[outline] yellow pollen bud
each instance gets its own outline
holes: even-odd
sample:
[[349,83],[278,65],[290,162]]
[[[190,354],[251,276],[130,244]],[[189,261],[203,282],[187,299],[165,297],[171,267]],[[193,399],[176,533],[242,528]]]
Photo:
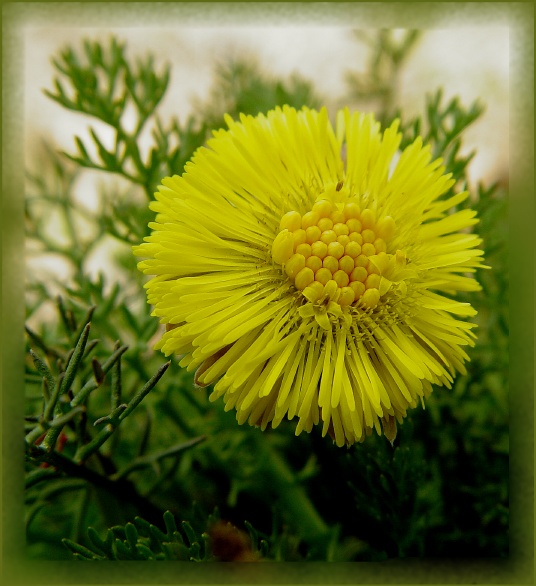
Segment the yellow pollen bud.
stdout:
[[309,285],[314,281],[314,273],[309,267],[305,267],[299,271],[295,278],[295,285],[297,289],[302,290]]
[[378,289],[381,278],[379,274],[371,273],[367,278],[365,282],[365,286],[367,290],[370,289]]
[[377,238],[373,243],[377,253],[385,253],[387,249],[385,241],[381,238]]
[[380,270],[370,259],[366,267],[366,268],[369,274],[380,274]]
[[376,226],[376,232],[381,238],[385,240],[389,240],[394,234],[396,229],[396,225],[394,220],[391,216],[387,216],[380,220]]
[[320,238],[321,241],[329,245],[331,242],[335,242],[337,237],[337,236],[333,230],[327,230],[322,233],[322,234]]
[[345,221],[345,217],[343,212],[341,211],[335,210],[337,211],[333,211],[330,217],[334,224],[340,223],[344,223]]
[[375,222],[375,215],[374,211],[368,208],[361,212],[361,221],[363,228],[371,228],[374,226]]
[[305,230],[301,229],[300,229],[293,231],[294,247],[295,249],[297,246],[306,242],[306,235]]
[[303,290],[303,294],[309,301],[313,303],[322,297],[324,293],[324,287],[320,282],[314,281]]
[[285,265],[285,271],[287,275],[291,278],[295,278],[298,273],[305,267],[305,259],[303,255],[299,254],[293,254],[290,258]]
[[358,281],[354,281],[350,282],[349,287],[353,290],[355,297],[355,299],[359,299],[363,294],[365,291],[365,286],[362,282]]
[[323,267],[328,269],[333,273],[338,270],[338,261],[335,257],[331,256],[326,256],[323,261]]
[[286,229],[283,229],[276,237],[272,245],[272,258],[276,263],[283,264],[292,256],[294,244],[293,234]]
[[343,245],[336,241],[335,241],[328,244],[328,255],[330,255],[336,258],[337,259],[341,258],[344,254],[345,249]]
[[351,273],[350,278],[351,282],[356,281],[363,282],[367,279],[368,274],[367,270],[364,267],[360,266],[359,267],[355,267]]
[[332,273],[329,269],[325,268],[320,268],[315,274],[315,280],[323,285],[326,285],[328,281],[332,278]]
[[328,218],[331,213],[333,209],[332,203],[328,200],[319,200],[312,206],[312,211],[318,213],[320,218]]
[[302,219],[300,214],[295,211],[290,211],[285,214],[281,219],[280,224],[280,230],[287,229],[292,232],[301,228],[301,223]]
[[305,213],[304,215],[301,222],[301,227],[306,230],[308,228],[316,225],[320,218],[319,213],[312,211]]
[[339,288],[338,285],[335,280],[329,280],[326,284],[324,288],[324,293],[328,295],[332,300],[338,292]]
[[[296,211],[287,212],[280,220],[280,231],[272,243],[272,260],[284,266],[284,271],[309,302],[315,303],[321,299],[323,304],[327,298],[332,307],[348,307],[355,303],[369,309],[375,308],[381,299],[381,291],[385,294],[393,284],[380,276],[393,256],[387,254],[387,240],[395,233],[395,221],[388,215],[376,223],[376,214],[370,207],[361,211],[357,198],[353,197],[344,204],[336,204],[326,198],[315,202],[311,210],[302,215]],[[399,250],[394,257],[398,265],[406,265],[405,252]],[[341,197],[347,197],[346,191]]]
[[346,221],[347,221],[351,219],[358,219],[360,214],[360,209],[358,204],[353,202],[348,202],[350,203],[345,204],[343,212],[344,212],[345,217]]
[[344,223],[340,222],[333,225],[333,231],[338,235],[336,236],[347,235],[349,234],[349,229],[347,225]]
[[355,298],[355,293],[351,287],[344,287],[341,289],[340,296],[338,302],[342,307],[349,306],[354,302]]
[[322,232],[318,226],[311,226],[306,229],[306,242],[310,244],[312,244],[319,240]]
[[[380,252],[379,254],[370,257],[370,265],[369,272],[375,272],[381,274],[386,270],[390,262],[391,257],[384,252]],[[374,270],[371,268],[374,267]]]
[[373,288],[371,289],[367,289],[363,295],[361,299],[366,306],[370,308],[375,308],[378,303],[380,299],[380,294],[378,289]]
[[354,270],[354,259],[350,256],[346,255],[339,259],[339,268],[349,274]]
[[350,241],[345,247],[345,254],[351,257],[351,258],[355,258],[361,254],[361,246],[358,242]]
[[347,219],[346,224],[350,233],[355,232],[360,233],[362,229],[362,225],[360,221],[356,218],[352,218],[348,220]]
[[307,258],[312,255],[311,254],[311,248],[310,244],[305,243],[298,245],[296,248],[296,253],[300,254]]
[[349,283],[349,277],[347,273],[342,270],[337,270],[334,274],[332,279],[336,282],[339,287],[346,287]]
[[396,253],[396,263],[402,267],[406,266],[406,256],[405,252],[401,250],[397,250]]
[[363,254],[367,256],[375,255],[376,254],[376,250],[373,244],[369,243],[364,243],[362,247],[362,254]]
[[349,234],[350,241],[356,242],[361,245],[363,244],[363,239],[361,233],[357,232],[353,232]]
[[363,238],[364,243],[373,243],[376,238],[375,234],[372,230],[368,229],[364,229],[361,234]]
[[323,217],[318,221],[317,226],[322,232],[333,229],[333,224],[332,220],[328,217]]
[[322,260],[317,256],[311,256],[306,259],[305,266],[309,267],[310,268],[315,272],[321,268],[322,266]]
[[319,240],[320,241],[315,241],[311,246],[311,254],[322,259],[326,257],[328,253],[328,246],[326,243]]

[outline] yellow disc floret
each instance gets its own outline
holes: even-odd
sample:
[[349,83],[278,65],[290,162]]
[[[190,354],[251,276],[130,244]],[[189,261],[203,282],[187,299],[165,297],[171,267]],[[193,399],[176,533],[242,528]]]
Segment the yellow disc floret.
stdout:
[[320,198],[314,204],[311,210],[302,215],[296,211],[290,211],[284,214],[280,222],[280,230],[272,245],[272,258],[275,263],[282,265],[284,273],[309,302],[314,303],[324,298],[328,298],[338,303],[340,307],[359,306],[363,308],[373,308],[380,302],[381,264],[376,259],[385,257],[396,228],[393,218],[385,216],[378,219],[374,210],[367,208],[361,209],[357,198],[350,198],[343,204]]
[[292,256],[294,248],[294,242],[292,234],[288,229],[283,229],[277,236],[274,241],[272,247],[272,257],[275,262],[279,264],[283,264]]
[[290,211],[283,216],[280,222],[280,230],[286,229],[292,232],[301,228],[302,219],[299,213],[295,211]]

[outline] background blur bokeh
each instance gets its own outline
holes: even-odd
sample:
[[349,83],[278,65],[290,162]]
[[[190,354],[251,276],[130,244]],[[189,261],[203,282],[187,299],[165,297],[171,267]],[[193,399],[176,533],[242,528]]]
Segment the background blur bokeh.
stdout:
[[[345,76],[349,71],[364,71],[371,49],[354,35],[357,26],[296,26],[266,27],[259,26],[219,27],[188,26],[184,27],[96,28],[45,26],[32,25],[25,29],[25,107],[27,154],[32,155],[31,144],[39,137],[51,135],[62,148],[70,148],[73,144],[73,134],[84,129],[84,121],[74,114],[67,113],[43,95],[42,89],[50,87],[54,72],[51,59],[60,49],[85,37],[104,41],[114,34],[126,41],[130,54],[141,55],[150,50],[159,63],[169,62],[172,69],[171,84],[161,108],[163,118],[173,115],[185,118],[192,110],[195,99],[204,100],[211,87],[216,64],[230,58],[249,56],[257,61],[260,68],[280,77],[296,73],[312,82],[331,112],[343,104],[346,91]],[[486,112],[465,135],[465,150],[477,148],[478,153],[470,169],[470,176],[484,181],[507,172],[508,162],[509,60],[509,29],[505,26],[466,26],[423,30],[399,81],[396,101],[407,117],[422,113],[426,95],[443,86],[446,99],[458,95],[466,105],[479,98],[486,107]]]

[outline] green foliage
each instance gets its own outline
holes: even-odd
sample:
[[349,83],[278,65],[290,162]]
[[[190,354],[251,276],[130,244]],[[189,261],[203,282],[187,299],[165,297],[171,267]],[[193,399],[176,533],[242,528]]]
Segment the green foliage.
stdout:
[[[154,507],[144,501],[133,484],[126,479],[136,470],[158,469],[166,459],[176,460],[182,453],[204,440],[203,436],[176,444],[162,451],[145,454],[148,439],[143,436],[137,454],[132,454],[124,465],[114,456],[124,451],[128,454],[132,446],[132,434],[127,434],[122,443],[117,437],[119,425],[136,409],[163,376],[171,363],[164,363],[126,402],[123,398],[123,383],[121,373],[121,361],[128,347],[116,343],[112,354],[102,361],[93,355],[97,350],[99,340],[89,341],[91,309],[79,329],[74,347],[67,351],[47,345],[39,335],[28,328],[29,339],[44,352],[43,358],[30,349],[28,354],[27,371],[28,390],[39,385],[42,394],[29,394],[26,420],[27,500],[32,510],[28,524],[39,511],[48,505],[51,497],[66,493],[83,491],[84,500],[88,499],[91,488],[95,487],[141,510],[146,509],[153,514]],[[66,312],[60,299],[60,314],[74,316],[66,320],[72,335],[76,326],[74,314]],[[107,454],[104,447],[114,435],[114,454]],[[107,414],[96,418],[96,414],[103,411]],[[43,482],[48,487],[43,492]]]
[[398,31],[402,34],[397,36],[394,30],[385,29],[373,34],[363,31],[355,31],[356,39],[368,46],[370,50],[367,70],[363,72],[346,71],[346,80],[349,90],[347,99],[352,102],[375,101],[379,103],[378,110],[379,119],[384,125],[387,117],[392,114],[399,82],[399,75],[412,50],[417,43],[422,33],[417,30]]
[[[466,173],[468,165],[474,156],[474,152],[464,156],[459,153],[462,145],[461,135],[470,125],[482,115],[484,108],[480,103],[476,102],[466,109],[460,104],[459,98],[455,97],[450,100],[446,106],[442,106],[443,90],[439,89],[434,95],[426,97],[426,111],[424,120],[420,117],[408,122],[402,126],[403,138],[401,145],[402,150],[420,136],[425,144],[431,145],[432,159],[441,158],[448,173],[452,173],[458,187],[463,183],[465,188],[467,181]],[[401,117],[401,112],[397,111],[394,117]],[[445,198],[452,194],[452,190],[443,196]]]
[[104,539],[91,527],[87,530],[88,538],[91,544],[91,549],[64,538],[63,543],[76,559],[86,561],[109,560],[167,560],[190,561],[213,561],[207,533],[198,534],[188,522],[184,521],[181,525],[181,531],[177,526],[174,516],[167,510],[163,516],[166,532],[151,524],[139,517],[135,518],[133,523],[113,527],[108,530]]
[[[477,209],[489,266],[477,275],[483,290],[470,298],[478,310],[479,340],[472,352],[467,375],[458,377],[452,389],[437,389],[423,409],[411,412],[392,446],[382,437],[370,436],[365,443],[346,450],[337,448],[317,430],[295,438],[291,422],[265,432],[236,424],[234,414],[209,401],[207,390],[195,388],[192,376],[151,349],[160,329],[146,304],[142,281],[129,247],[142,241],[152,216],[146,202],[163,176],[179,173],[190,156],[222,122],[225,111],[235,118],[240,112],[255,114],[279,104],[319,106],[313,85],[299,78],[279,79],[260,73],[256,64],[245,59],[219,65],[211,93],[185,122],[160,120],[158,110],[172,74],[148,58],[132,62],[123,44],[113,38],[107,46],[87,41],[80,51],[68,48],[54,61],[59,76],[50,97],[67,109],[90,117],[95,123],[87,137],[76,137],[77,153],[65,155],[46,144],[29,176],[26,203],[27,238],[30,255],[52,255],[67,268],[67,279],[42,271],[27,275],[28,353],[26,363],[26,524],[29,556],[42,559],[137,559],[205,561],[246,557],[278,561],[377,561],[394,557],[506,556],[508,552],[508,268],[506,195],[500,186],[478,186],[466,204]],[[407,121],[396,107],[397,76],[420,35],[411,31],[396,40],[389,30],[371,38],[371,64],[366,74],[349,76],[350,96],[359,103],[379,99],[378,118],[385,123],[400,117],[404,147],[420,133],[456,180],[458,190],[468,184],[467,171],[472,155],[461,155],[463,130],[483,113],[480,105],[464,108],[455,98],[444,105],[440,90],[428,99],[424,116]],[[80,180],[92,173],[107,180],[92,191],[96,205],[89,207],[81,196]],[[114,244],[106,259],[110,266],[100,272],[90,268],[100,248]],[[152,140],[149,149],[142,147],[142,133],[150,127]],[[104,140],[103,125],[113,130],[112,146]],[[129,112],[135,114],[135,123],[128,125]]]
[[270,110],[277,106],[289,105],[299,109],[304,106],[313,107],[321,107],[321,101],[310,83],[296,74],[292,75],[288,81],[273,79],[267,74],[260,71],[259,66],[253,59],[241,58],[218,64],[215,73],[215,81],[207,101],[199,101],[196,108],[207,127],[218,128],[225,126],[224,115],[227,114],[237,120],[240,114],[253,115]]
[[[84,52],[81,56],[68,47],[53,62],[60,76],[55,82],[55,92],[45,91],[47,95],[67,109],[82,113],[108,125],[114,130],[113,147],[106,148],[105,141],[93,127],[89,129],[92,145],[75,135],[78,153],[67,157],[82,167],[119,174],[134,184],[141,186],[150,198],[162,177],[171,174],[181,168],[204,139],[205,127],[195,128],[191,118],[183,130],[174,118],[166,129],[155,111],[166,91],[170,78],[170,71],[168,66],[160,74],[156,72],[152,55],[143,60],[139,58],[133,67],[125,60],[125,46],[112,38],[109,49],[104,48],[97,42],[85,41],[83,45]],[[153,125],[152,133],[153,145],[145,158],[138,142],[143,130],[152,118]],[[126,116],[129,109],[134,110],[135,120],[133,127],[130,131]],[[95,156],[89,153],[96,150]]]

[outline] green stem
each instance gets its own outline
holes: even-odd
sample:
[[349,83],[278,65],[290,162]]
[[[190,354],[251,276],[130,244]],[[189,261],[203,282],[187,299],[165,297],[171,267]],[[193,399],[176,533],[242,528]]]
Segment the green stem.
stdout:
[[331,533],[329,527],[319,515],[304,488],[297,483],[295,475],[284,460],[268,442],[265,437],[257,439],[257,452],[259,457],[263,462],[263,470],[268,476],[265,482],[275,490],[284,509],[304,540],[310,543],[317,543]]
[[[92,391],[96,390],[99,386],[95,379],[91,378],[74,397],[69,406],[74,407],[84,402]],[[128,346],[121,346],[115,350],[113,354],[101,365],[103,372],[106,374],[114,364],[118,361],[121,356],[128,348]]]
[[[120,479],[115,482],[83,465],[79,465],[68,458],[56,452],[52,452],[48,453],[38,449],[34,458],[30,453],[29,459],[37,464],[45,462],[55,467],[58,471],[73,479],[81,478],[94,487],[101,488],[114,495],[118,499],[123,502],[129,502],[139,511],[139,515],[158,527],[162,526],[162,511],[137,492],[135,486],[125,479]],[[55,474],[51,472],[50,477]],[[35,483],[41,479],[36,479]]]
[[109,421],[105,427],[100,431],[96,437],[87,444],[78,449],[73,459],[76,464],[81,464],[91,455],[97,451],[100,447],[114,432],[119,425],[141,402],[157,383],[171,364],[169,360],[160,367],[155,374],[131,400],[127,405],[121,405],[117,408],[108,416],[98,422]]
[[[115,365],[112,371],[112,379],[111,383],[112,395],[112,403],[111,405],[112,411],[117,408],[118,408],[121,403],[122,390],[121,371],[121,362],[119,359],[115,364]],[[120,347],[120,343],[118,339],[114,346],[114,352],[118,351]]]
[[128,464],[122,469],[111,477],[111,480],[117,480],[126,476],[136,469],[147,467],[162,460],[167,457],[174,456],[197,445],[205,440],[206,436],[203,435],[192,439],[162,451],[146,456],[140,456]]

